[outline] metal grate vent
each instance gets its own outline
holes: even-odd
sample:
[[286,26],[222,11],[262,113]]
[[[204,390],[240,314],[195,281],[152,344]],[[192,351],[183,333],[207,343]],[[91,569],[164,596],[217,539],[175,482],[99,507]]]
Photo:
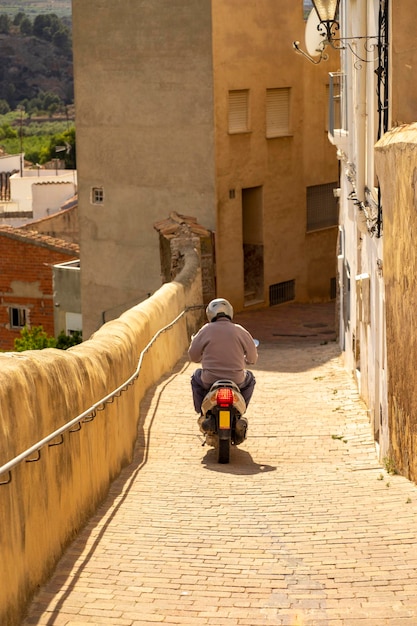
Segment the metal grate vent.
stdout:
[[283,282],[272,285],[269,288],[269,300],[270,306],[290,301],[295,299],[295,279]]
[[330,299],[332,300],[336,299],[337,293],[337,289],[336,278],[334,277],[330,279]]

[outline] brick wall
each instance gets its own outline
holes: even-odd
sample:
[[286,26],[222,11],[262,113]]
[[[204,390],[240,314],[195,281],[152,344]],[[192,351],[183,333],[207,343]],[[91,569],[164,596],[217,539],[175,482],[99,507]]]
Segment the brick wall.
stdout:
[[52,265],[78,258],[76,246],[69,244],[67,248],[65,243],[58,240],[28,233],[21,235],[18,229],[0,230],[0,351],[13,351],[15,338],[20,337],[20,328],[11,328],[10,321],[10,308],[26,308],[26,324],[31,327],[41,325],[48,335],[54,336],[54,310],[52,280]]

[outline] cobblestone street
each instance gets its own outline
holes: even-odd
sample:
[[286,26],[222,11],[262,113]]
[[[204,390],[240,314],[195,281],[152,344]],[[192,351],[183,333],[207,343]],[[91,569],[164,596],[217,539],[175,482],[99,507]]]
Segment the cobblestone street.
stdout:
[[73,626],[87,625],[142,626],[152,624],[202,626],[417,626],[417,487],[402,477],[388,474],[377,458],[367,414],[349,374],[345,372],[334,335],[333,307],[307,307],[279,307],[235,317],[260,339],[258,364],[253,368],[258,382],[247,414],[249,421],[248,439],[238,448],[233,448],[230,465],[218,465],[212,448],[203,447],[192,406],[189,378],[195,366],[185,359],[149,393],[142,404],[139,434],[134,461],[114,483],[106,501],[66,552],[49,583],[37,594],[24,625]]

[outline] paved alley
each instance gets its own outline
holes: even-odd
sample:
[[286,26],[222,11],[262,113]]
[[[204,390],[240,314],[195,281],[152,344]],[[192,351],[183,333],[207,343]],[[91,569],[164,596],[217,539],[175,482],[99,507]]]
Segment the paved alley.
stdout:
[[366,410],[349,375],[344,371],[334,336],[334,310],[327,307],[274,307],[263,313],[243,314],[235,318],[261,339],[258,364],[253,369],[258,380],[249,410],[249,438],[232,452],[230,465],[217,465],[214,450],[203,446],[193,411],[189,380],[195,366],[185,360],[148,393],[142,405],[140,428],[134,461],[114,483],[106,501],[66,552],[49,583],[36,596],[24,625],[73,626],[87,625],[146,626],[151,624],[199,626],[417,626],[417,487],[402,477],[389,474],[377,460]]

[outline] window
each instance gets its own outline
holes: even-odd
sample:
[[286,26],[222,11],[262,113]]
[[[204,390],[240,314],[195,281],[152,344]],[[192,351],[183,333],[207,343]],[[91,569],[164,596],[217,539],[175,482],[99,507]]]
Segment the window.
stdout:
[[17,307],[9,307],[9,318],[10,328],[20,329],[26,326],[27,320],[27,312],[25,308]]
[[66,326],[65,330],[67,335],[71,336],[78,332],[82,332],[82,315],[79,313],[66,312],[65,317],[66,322]]
[[267,89],[266,94],[266,137],[269,138],[284,136],[288,136],[290,133],[290,113],[289,109],[290,99],[290,88],[276,88],[274,89]]
[[334,189],[338,187],[338,182],[333,182],[321,185],[307,187],[307,232],[338,225],[338,198],[335,196]]
[[229,101],[228,124],[228,132],[232,134],[235,133],[249,132],[249,90],[245,89],[246,90],[237,90],[229,91]]
[[328,126],[331,136],[340,135],[348,132],[347,111],[347,102],[346,75],[340,72],[329,73],[330,80],[328,93],[329,95],[328,101],[329,117],[329,121]]
[[91,198],[92,204],[103,204],[104,202],[104,189],[101,187],[93,187],[92,189]]

